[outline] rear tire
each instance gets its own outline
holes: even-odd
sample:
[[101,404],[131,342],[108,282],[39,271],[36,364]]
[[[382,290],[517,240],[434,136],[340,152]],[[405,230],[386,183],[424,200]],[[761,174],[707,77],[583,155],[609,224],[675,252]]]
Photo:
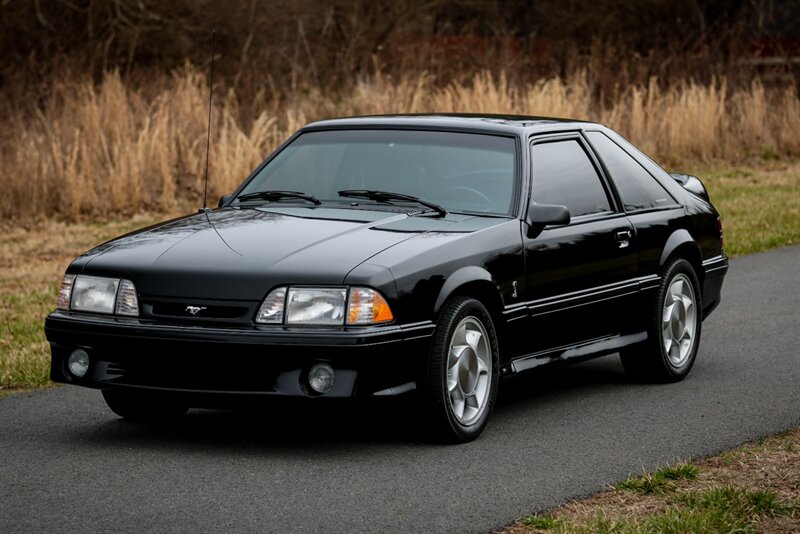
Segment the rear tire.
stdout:
[[678,382],[687,376],[695,361],[700,341],[702,321],[702,299],[698,280],[693,267],[688,261],[679,258],[669,263],[662,273],[662,281],[651,309],[651,314],[647,340],[641,344],[621,351],[620,358],[627,373],[637,379],[648,381],[665,382]]
[[150,392],[103,390],[102,394],[107,405],[114,413],[126,419],[139,422],[166,422],[183,416],[188,410],[188,406],[167,395]]
[[472,441],[483,431],[489,419],[496,397],[499,378],[499,351],[496,331],[490,314],[482,303],[472,298],[456,297],[446,304],[441,314],[433,335],[422,392],[424,411],[434,437],[449,442],[458,443]]

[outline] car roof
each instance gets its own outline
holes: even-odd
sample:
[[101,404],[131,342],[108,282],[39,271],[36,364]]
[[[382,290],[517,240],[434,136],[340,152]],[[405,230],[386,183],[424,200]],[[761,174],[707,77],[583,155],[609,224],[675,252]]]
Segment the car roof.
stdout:
[[336,118],[318,121],[306,125],[303,130],[307,131],[337,129],[385,128],[418,129],[440,129],[512,134],[517,135],[546,132],[576,130],[589,126],[600,127],[598,123],[573,119],[535,116],[479,114],[456,114],[443,113],[437,114],[375,115]]

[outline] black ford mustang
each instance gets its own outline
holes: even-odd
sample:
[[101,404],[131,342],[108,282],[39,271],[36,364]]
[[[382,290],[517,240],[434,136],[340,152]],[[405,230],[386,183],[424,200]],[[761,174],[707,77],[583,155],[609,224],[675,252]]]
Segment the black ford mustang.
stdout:
[[619,353],[626,370],[640,378],[674,382],[688,375],[696,357],[703,319],[717,306],[728,261],[724,253],[720,219],[698,178],[668,173],[620,136],[600,124],[531,117],[430,115],[336,119],[308,124],[265,160],[235,192],[222,198],[218,207],[126,235],[92,249],[75,260],[64,275],[56,309],[46,320],[54,381],[101,389],[110,409],[124,417],[147,420],[180,416],[191,406],[214,406],[231,400],[275,395],[313,397],[388,396],[417,391],[432,429],[450,441],[475,439],[488,420],[501,378],[553,362]]

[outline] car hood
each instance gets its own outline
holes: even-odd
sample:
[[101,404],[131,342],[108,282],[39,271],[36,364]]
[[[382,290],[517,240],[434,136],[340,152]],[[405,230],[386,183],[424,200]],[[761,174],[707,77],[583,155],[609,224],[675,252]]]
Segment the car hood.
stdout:
[[70,271],[103,276],[123,277],[132,280],[142,295],[230,300],[261,300],[272,287],[284,284],[341,284],[350,271],[371,257],[401,242],[435,231],[462,233],[477,229],[474,224],[464,224],[477,217],[450,213],[446,218],[374,210],[329,208],[271,207],[267,208],[225,208],[182,218],[126,235],[99,246],[75,261]]

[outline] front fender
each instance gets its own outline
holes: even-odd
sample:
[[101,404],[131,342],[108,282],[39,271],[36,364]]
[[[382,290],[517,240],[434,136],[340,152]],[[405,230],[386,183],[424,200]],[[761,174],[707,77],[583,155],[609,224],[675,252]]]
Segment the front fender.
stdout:
[[445,281],[437,297],[434,307],[434,313],[438,314],[444,304],[454,293],[461,286],[474,282],[489,283],[497,290],[497,285],[490,273],[486,270],[480,267],[474,266],[468,266],[459,269],[452,273]]

